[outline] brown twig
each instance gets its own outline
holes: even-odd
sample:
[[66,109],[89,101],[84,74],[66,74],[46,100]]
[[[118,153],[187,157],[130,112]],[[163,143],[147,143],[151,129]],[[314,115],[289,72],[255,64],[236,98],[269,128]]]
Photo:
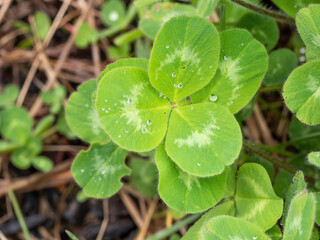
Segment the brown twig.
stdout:
[[104,199],[103,201],[103,205],[104,217],[97,237],[96,240],[102,240],[103,237],[107,227],[109,219],[109,212],[108,199]]
[[0,12],[0,24],[4,18],[7,11],[10,6],[10,5],[12,1],[13,0],[4,0],[4,1],[1,7]]
[[152,217],[153,214],[156,208],[158,201],[158,199],[154,199],[151,203],[146,216],[144,220],[143,225],[136,239],[137,240],[143,240],[147,233],[147,231],[149,227]]

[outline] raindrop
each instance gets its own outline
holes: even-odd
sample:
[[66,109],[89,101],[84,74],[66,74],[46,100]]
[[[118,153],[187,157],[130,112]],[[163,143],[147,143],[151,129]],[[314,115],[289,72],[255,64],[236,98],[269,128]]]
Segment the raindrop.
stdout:
[[133,103],[132,102],[132,99],[128,99],[127,102],[129,104]]
[[233,100],[230,100],[231,105],[233,102]]
[[299,49],[299,51],[301,54],[305,54],[306,52],[306,48],[303,47]]
[[152,124],[151,120],[147,120],[147,125],[151,125]]
[[209,98],[210,101],[215,102],[217,100],[217,96],[213,94],[211,94]]
[[111,108],[108,108],[108,110],[111,110]]
[[113,104],[116,106],[117,106],[117,103]]
[[228,60],[227,56],[224,56],[224,60]]
[[177,84],[174,84],[175,89],[177,86]]
[[244,57],[244,54],[242,54],[242,57]]
[[124,93],[123,95],[124,99],[126,96]]
[[169,46],[169,45],[167,45],[166,47],[168,50]]
[[85,170],[83,169],[81,169],[81,171],[83,174]]
[[105,108],[102,108],[102,111],[105,111]]
[[182,88],[183,86],[182,82],[181,84],[180,82],[178,85],[178,88]]
[[128,130],[125,130],[125,133],[128,133]]
[[191,107],[191,110],[195,109],[193,108],[195,107]]
[[117,123],[118,123],[118,121],[114,122]]
[[108,102],[108,100],[106,99],[103,101]]
[[257,236],[253,236],[253,238],[251,239],[256,240],[257,238]]
[[87,104],[84,105],[87,107],[89,107],[89,105]]
[[300,62],[305,62],[306,61],[306,57],[304,56],[300,56],[299,59]]
[[144,124],[143,122],[142,127],[145,128],[146,126],[145,122]]
[[144,134],[148,131],[144,128],[142,130],[143,135]]
[[181,202],[184,203],[184,201]]
[[105,110],[105,113],[108,113],[108,110]]
[[172,77],[176,77],[176,73],[174,71],[172,74]]
[[210,70],[212,67],[213,66],[209,66]]
[[121,138],[121,135],[118,135],[118,138]]
[[99,177],[99,181],[103,180],[101,179],[103,178]]
[[241,46],[244,46],[244,43],[241,43]]
[[317,153],[314,155],[318,158],[320,155],[319,153]]
[[201,166],[201,164],[199,163],[197,163],[197,166]]
[[119,15],[118,12],[114,11],[112,11],[109,15],[109,20],[113,21],[117,21],[119,19]]
[[105,170],[103,170],[102,169],[101,174],[105,174]]

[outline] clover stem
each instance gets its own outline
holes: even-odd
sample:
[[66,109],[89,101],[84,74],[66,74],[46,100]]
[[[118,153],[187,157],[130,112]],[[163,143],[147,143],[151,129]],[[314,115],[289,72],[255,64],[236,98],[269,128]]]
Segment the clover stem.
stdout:
[[220,16],[220,30],[221,32],[224,31],[225,27],[226,11],[226,5],[224,4],[221,5]]
[[290,23],[288,24],[293,24],[295,23],[295,19],[287,15],[273,11],[268,9],[248,3],[242,0],[230,0],[233,2],[244,7],[256,12],[263,15],[266,15],[275,19],[276,21]]

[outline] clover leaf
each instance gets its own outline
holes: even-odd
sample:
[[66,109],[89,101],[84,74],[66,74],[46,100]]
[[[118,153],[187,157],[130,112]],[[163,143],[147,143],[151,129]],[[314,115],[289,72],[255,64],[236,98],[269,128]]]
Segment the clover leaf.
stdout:
[[221,33],[220,35],[221,47],[218,68],[216,73],[208,85],[191,96],[191,100],[195,103],[199,102],[208,101],[214,102],[222,105],[228,108],[232,113],[236,113],[248,104],[260,86],[263,78],[267,70],[268,64],[268,58],[267,53],[263,45],[253,38],[248,31],[241,29],[231,29]]
[[190,213],[203,211],[215,205],[223,196],[225,190],[226,180],[226,172],[212,177],[204,178],[200,178],[187,173],[181,170],[167,155],[165,151],[164,144],[158,146],[156,154],[156,162],[159,172],[159,189],[158,187],[159,194],[163,201],[170,207],[181,211]]
[[320,168],[320,153],[319,151],[317,152],[313,152],[309,153],[308,158],[309,163],[319,168]]
[[14,104],[19,95],[19,88],[15,85],[11,84],[7,84],[3,92],[0,93],[0,108],[5,108],[10,106]]
[[219,240],[242,239],[250,239],[257,240],[255,239],[264,240],[270,240],[270,238],[257,226],[253,224],[248,221],[230,216],[217,216],[211,220],[208,224],[208,231],[213,235],[209,238],[212,240]]
[[315,218],[315,206],[316,204],[314,194],[306,192],[308,190],[303,190],[294,197],[291,202],[285,224],[284,229],[283,240],[296,239],[310,239],[312,232],[313,227]]
[[105,25],[112,26],[118,25],[122,22],[124,21],[125,15],[125,6],[123,2],[119,0],[111,0],[104,2],[102,5],[101,13],[102,15],[102,20]]
[[66,109],[66,120],[69,126],[74,133],[80,138],[85,141],[90,143],[99,142],[105,142],[109,139],[107,135],[101,127],[100,127],[97,113],[96,112],[92,100],[92,96],[96,89],[96,80],[92,79],[82,84],[78,87],[78,91],[73,93],[70,97],[67,104]]
[[[242,145],[240,128],[233,115],[225,108],[219,105],[207,103],[195,104],[187,106],[191,102],[187,101],[178,102],[197,90],[205,86],[213,76],[216,70],[219,53],[219,35],[213,26],[204,19],[197,17],[189,17],[182,16],[170,19],[162,28],[158,34],[152,52],[148,72],[143,69],[144,64],[134,64],[131,60],[121,63],[111,71],[107,68],[101,75],[97,91],[96,106],[100,123],[114,142],[128,150],[140,152],[149,151],[158,146],[165,136],[168,127],[167,137],[165,141],[165,147],[168,154],[177,165],[185,171],[193,175],[205,177],[221,174],[226,165],[232,164],[239,154]],[[175,34],[173,29],[180,29],[179,34]],[[162,54],[165,48],[167,54]],[[137,65],[141,67],[131,67]],[[160,93],[153,88],[154,86]]]
[[110,141],[107,143],[102,145],[97,143],[92,144],[87,151],[81,151],[73,162],[71,170],[76,182],[82,187],[86,196],[97,198],[107,198],[114,194],[121,188],[122,184],[120,180],[124,176],[130,173],[130,169],[125,166],[124,162],[127,152],[120,148]]
[[235,197],[236,205],[236,216],[243,218],[251,222],[256,224],[264,230],[271,228],[277,221],[281,217],[283,208],[283,200],[277,196],[274,192],[270,179],[267,172],[261,165],[254,163],[244,164],[238,171],[237,184],[237,188]]
[[319,0],[272,0],[272,2],[276,4],[279,8],[291,16],[294,17],[298,11],[300,9],[308,6],[308,4],[312,3],[319,2]]

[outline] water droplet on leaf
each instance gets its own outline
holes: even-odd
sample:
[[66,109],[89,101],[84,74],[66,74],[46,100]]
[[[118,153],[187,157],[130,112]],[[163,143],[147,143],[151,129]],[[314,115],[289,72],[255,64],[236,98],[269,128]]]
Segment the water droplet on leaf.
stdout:
[[151,120],[147,120],[147,125],[151,125],[152,124]]
[[176,73],[174,71],[172,74],[172,77],[176,77]]
[[148,131],[144,128],[142,130],[143,135],[144,134]]
[[178,88],[182,88],[183,86],[182,82],[181,84],[180,82],[178,85]]
[[215,102],[217,100],[217,96],[213,94],[211,94],[209,98],[210,101]]

